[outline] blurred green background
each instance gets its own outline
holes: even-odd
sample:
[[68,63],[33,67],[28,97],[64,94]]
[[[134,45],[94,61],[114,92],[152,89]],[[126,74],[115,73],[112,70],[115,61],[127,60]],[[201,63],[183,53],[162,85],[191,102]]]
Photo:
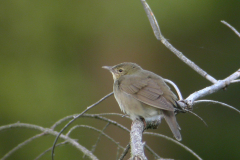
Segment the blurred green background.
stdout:
[[[111,74],[100,67],[107,65],[113,65],[123,62],[134,62],[147,69],[175,82],[181,90],[185,98],[190,94],[209,85],[208,81],[199,75],[182,62],[159,42],[155,38],[144,10],[140,1],[93,0],[89,1],[84,0],[78,1],[55,0],[49,1],[9,0],[0,2],[0,124],[5,125],[19,121],[39,125],[45,127],[49,127],[59,119],[72,114],[79,113],[87,107],[111,91],[113,82]],[[187,0],[183,1],[173,0],[163,0],[159,1],[149,0],[149,4],[155,14],[164,35],[173,45],[210,74],[217,79],[222,79],[231,74],[240,68],[240,39],[228,28],[219,21],[225,20],[240,31],[240,0],[221,1],[207,0],[197,1]],[[204,159],[228,159],[235,160],[240,159],[240,116],[237,112],[215,104],[201,104],[194,107],[194,112],[201,116],[207,123],[208,128],[197,118],[191,114],[181,114],[176,117],[182,129],[181,133],[183,138],[182,143],[189,147]],[[197,159],[184,149],[164,139],[155,137],[145,136],[144,140],[149,145],[162,157],[180,159]],[[0,131],[0,158],[18,144],[39,132],[27,129],[17,129]],[[51,136],[45,136],[25,146],[13,154],[9,159],[33,159],[52,145],[55,137]],[[221,91],[205,98],[222,101],[240,109],[240,83],[230,85],[226,91]],[[116,159],[117,149],[110,141],[103,137],[97,146],[95,154],[101,159]],[[79,139],[79,142],[89,149],[96,141],[98,133],[84,129],[77,129],[72,134],[73,138]],[[82,159],[82,153],[69,145],[56,148],[55,159],[67,160],[72,159]],[[115,112],[120,113],[120,109],[112,96],[89,112],[92,113]],[[112,136],[124,146],[129,142],[129,134],[113,126],[106,129],[106,133]],[[100,129],[107,123],[85,118],[79,120],[74,124],[82,124],[93,125]],[[162,124],[155,132],[161,133],[173,137],[164,120]],[[131,122],[125,118],[110,117],[130,128]],[[50,152],[41,158],[50,160]],[[154,158],[146,152],[150,160]]]

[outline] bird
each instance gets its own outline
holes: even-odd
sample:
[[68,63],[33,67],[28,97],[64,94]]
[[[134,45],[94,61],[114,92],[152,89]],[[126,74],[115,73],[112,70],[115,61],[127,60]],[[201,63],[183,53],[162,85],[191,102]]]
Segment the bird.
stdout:
[[133,121],[137,119],[142,120],[146,125],[153,126],[154,129],[160,122],[163,117],[166,121],[175,138],[179,141],[183,140],[182,139],[179,126],[176,119],[175,113],[177,106],[177,99],[176,95],[172,92],[170,88],[164,81],[162,77],[152,72],[143,69],[135,63],[129,62],[125,62],[114,66],[103,66],[102,68],[109,70],[112,74],[114,82],[113,87],[114,96],[119,105],[122,112],[128,115]]

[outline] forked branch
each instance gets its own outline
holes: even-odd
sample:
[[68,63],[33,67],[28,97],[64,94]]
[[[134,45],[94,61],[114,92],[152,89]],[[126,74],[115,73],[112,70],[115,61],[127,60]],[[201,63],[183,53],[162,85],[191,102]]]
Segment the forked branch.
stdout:
[[159,40],[181,60],[188,65],[198,73],[202,76],[206,78],[208,80],[213,83],[216,83],[217,81],[217,80],[202,69],[189,59],[185,56],[168,42],[161,33],[160,28],[156,19],[151,9],[145,0],[141,0],[141,2],[143,6],[149,20],[154,33],[155,37]]
[[[183,99],[179,90],[175,85],[176,84],[169,82],[173,85],[177,92],[179,96],[180,101],[178,101],[178,103],[182,108],[183,110],[188,111],[191,109],[195,101],[200,98],[204,97],[220,90],[225,88],[232,83],[236,83],[239,82],[239,79],[236,79],[240,77],[240,69],[228,77],[223,80],[219,81],[217,80],[206,72],[185,56],[179,51],[170,44],[164,37],[161,32],[160,28],[156,19],[151,9],[145,0],[141,0],[141,2],[143,6],[148,18],[154,33],[155,37],[159,40],[181,60],[188,65],[198,73],[205,78],[214,84],[210,86],[193,93],[189,97],[184,100]],[[229,27],[239,36],[240,34],[234,28],[224,21],[221,22],[225,24]],[[131,126],[135,126],[135,123],[140,123],[136,121],[135,120]],[[236,108],[232,107],[229,107],[236,110],[239,112]],[[136,128],[132,127],[132,131]],[[140,152],[141,151],[141,147],[139,147]],[[195,103],[198,103],[202,101],[199,101]],[[167,81],[169,80],[164,80]]]

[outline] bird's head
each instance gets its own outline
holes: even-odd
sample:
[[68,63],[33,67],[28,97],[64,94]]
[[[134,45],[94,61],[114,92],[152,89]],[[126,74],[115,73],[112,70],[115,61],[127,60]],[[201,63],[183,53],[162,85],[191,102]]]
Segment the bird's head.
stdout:
[[121,76],[127,75],[131,75],[136,73],[138,71],[142,69],[140,66],[134,63],[129,62],[125,62],[114,66],[103,66],[102,68],[106,69],[110,71],[112,73],[113,77],[114,80],[118,80]]

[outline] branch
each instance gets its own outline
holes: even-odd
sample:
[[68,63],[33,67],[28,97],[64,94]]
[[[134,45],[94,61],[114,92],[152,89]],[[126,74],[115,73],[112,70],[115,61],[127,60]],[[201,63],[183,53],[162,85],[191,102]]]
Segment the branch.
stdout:
[[[104,113],[102,114],[84,114],[83,117],[88,117],[97,118],[103,120],[119,127],[128,132],[130,132],[130,130],[114,121],[108,119],[104,117],[98,116],[101,115],[116,115],[121,116],[121,114],[109,113]],[[171,138],[161,134],[154,133],[148,132],[144,132],[143,134],[152,135],[162,137],[175,143],[181,146],[191,153],[196,157],[201,160],[201,159],[196,153],[186,146],[179,142]],[[137,133],[137,135],[142,135],[142,127],[144,125],[143,122],[139,121],[133,121],[131,134],[132,134],[136,131]],[[151,153],[155,155],[154,156],[159,158],[159,156],[155,153],[150,150]],[[145,147],[148,149],[149,148],[145,143]],[[142,142],[141,138],[139,142],[141,142],[142,144]],[[135,128],[134,130],[133,132],[133,128]],[[133,138],[135,138],[134,135],[133,136]],[[135,125],[133,124],[138,123]],[[127,147],[126,150],[128,150]],[[120,157],[122,157],[121,155]],[[138,124],[140,125],[137,125]],[[132,144],[131,145],[132,147]]]
[[151,153],[152,153],[155,158],[157,159],[161,159],[161,157],[156,153],[147,145],[145,143],[145,148]]
[[[52,149],[52,147],[49,148],[36,157],[34,160],[38,160],[39,159],[48,152],[50,152]],[[57,144],[56,143],[56,147],[59,146],[67,144],[68,142],[65,141]]]
[[234,31],[232,32],[236,32],[234,33],[238,35],[238,37],[240,37],[240,33],[233,27],[229,24],[223,20],[221,22],[227,26],[232,30]]
[[[120,128],[128,132],[129,132],[131,131],[124,126],[118,123],[117,122],[101,116],[106,115],[113,115],[122,116],[122,114],[114,113],[102,113],[100,114],[84,114],[83,117],[85,117],[96,118],[110,123],[111,124],[115,125]],[[162,137],[175,143],[181,146],[191,153],[196,157],[201,160],[201,159],[196,153],[186,146],[179,142],[167,136],[160,134],[148,132],[144,132],[143,134],[152,135]],[[149,151],[151,153],[155,156],[155,157],[160,158],[157,154],[150,149],[148,148],[150,148],[146,143],[145,146]],[[136,129],[136,131],[140,131],[141,129],[142,128],[138,129],[140,128]],[[141,121],[138,123],[142,123]],[[122,156],[123,155],[119,156],[122,157]],[[121,159],[122,158],[118,159],[121,160]],[[133,125],[132,126],[133,128]]]
[[[192,106],[195,100],[196,101],[198,99],[206,96],[216,92],[227,87],[227,86],[232,83],[230,82],[240,77],[240,69],[238,70],[228,77],[223,80],[220,80],[216,83],[210,86],[193,93],[184,100],[187,105]],[[187,107],[183,105],[180,103],[182,102],[178,103],[179,104],[181,105],[179,106]]]
[[126,155],[127,154],[129,149],[130,149],[130,143],[128,143],[123,152],[120,156],[121,157],[117,160],[123,160],[123,159]]
[[239,83],[240,81],[240,79],[236,80],[231,81],[231,83]]
[[[40,127],[40,126],[30,124],[22,123],[16,123],[12,124],[3,126],[0,127],[0,131],[2,130],[14,128],[26,128],[38,130],[44,132],[46,134],[48,134],[56,136],[60,133],[57,132],[52,130],[52,129]],[[68,142],[79,150],[84,153],[90,158],[93,160],[98,160],[98,158],[94,155],[87,149],[75,141],[75,140],[68,137],[64,135],[62,135],[58,136]]]
[[144,145],[145,145],[142,141],[142,134],[144,130],[144,123],[142,121],[138,120],[134,120],[132,123],[132,125],[130,134],[131,154],[131,159],[136,160],[147,160],[147,159],[144,153]]
[[[105,134],[104,132],[109,125],[111,123],[108,122],[101,131],[101,132],[98,137],[96,142],[95,143],[92,147],[91,151],[93,154],[95,150],[97,145],[100,140],[102,135]],[[121,146],[121,148],[118,141],[116,144],[118,147],[119,148],[125,149]],[[113,138],[114,142],[115,142],[115,141]]]
[[[117,122],[101,116],[106,115],[114,115],[121,116],[122,118],[123,114],[113,113],[102,113],[100,114],[84,114],[83,117],[87,117],[96,118],[110,123],[111,124],[115,125],[120,128],[128,132],[129,132],[131,131],[124,126],[118,123]],[[155,157],[159,158],[159,154],[158,156],[146,143],[145,146],[149,152],[155,156]],[[120,157],[125,158],[121,156],[123,156],[123,153]],[[129,119],[131,119],[127,116],[125,116]],[[128,150],[127,147],[126,149]]]
[[19,149],[29,143],[35,139],[36,139],[43,136],[44,134],[45,136],[45,133],[42,133],[38,134],[30,138],[19,144],[3,156],[1,160],[4,160],[10,156]]
[[58,139],[64,130],[73,122],[78,118],[80,117],[89,110],[100,103],[107,98],[113,94],[113,92],[110,93],[102,98],[98,101],[90,106],[81,113],[72,119],[69,123],[65,125],[63,129],[60,131],[55,140],[53,144],[52,151],[52,160],[54,160],[54,152],[55,146],[57,142]]
[[[141,0],[141,2],[143,6],[148,18],[154,33],[155,37],[159,40],[181,60],[188,65],[198,73],[214,84],[210,86],[196,92],[192,94],[187,98],[184,101],[180,93],[180,90],[179,93],[177,88],[171,83],[174,87],[178,93],[179,97],[179,99],[178,104],[182,107],[183,111],[189,111],[196,100],[220,90],[221,89],[225,89],[229,84],[239,82],[239,80],[240,79],[236,80],[240,75],[240,69],[236,72],[225,79],[220,81],[218,81],[213,77],[203,70],[193,62],[190,60],[179,51],[170,44],[164,37],[161,32],[160,28],[156,19],[151,9],[145,0]],[[225,24],[229,27],[238,35],[240,35],[235,29],[224,21],[221,22]],[[233,107],[229,107],[231,108],[237,110]]]
[[164,79],[164,81],[172,85],[176,91],[178,95],[180,101],[181,100],[183,99],[183,98],[181,93],[179,89],[175,83],[170,80],[166,79]]
[[234,107],[222,102],[211,100],[197,100],[199,101],[195,101],[194,104],[203,103],[209,102],[214,104],[217,103],[215,104],[220,104],[234,110],[238,112],[239,114],[240,112],[240,111]]
[[171,138],[161,134],[149,132],[144,132],[144,134],[149,135],[151,135],[165,138],[166,139],[173,142],[182,147],[191,153],[197,158],[200,160],[202,160],[202,158],[196,154],[196,153],[186,146],[179,142]]
[[151,9],[145,0],[141,0],[141,2],[147,15],[154,33],[155,37],[159,40],[170,50],[181,60],[188,65],[198,73],[202,76],[206,78],[208,80],[213,83],[216,83],[217,81],[217,80],[202,69],[189,59],[185,56],[179,51],[170,44],[164,37],[161,33],[160,28],[156,19]]
[[120,146],[118,142],[117,142],[111,137],[105,133],[103,131],[91,126],[85,125],[77,125],[73,127],[69,130],[69,131],[67,135],[68,135],[75,129],[81,127],[90,129],[98,132],[102,134],[100,135],[103,135],[110,140],[119,147],[119,148],[124,149],[121,145]]

